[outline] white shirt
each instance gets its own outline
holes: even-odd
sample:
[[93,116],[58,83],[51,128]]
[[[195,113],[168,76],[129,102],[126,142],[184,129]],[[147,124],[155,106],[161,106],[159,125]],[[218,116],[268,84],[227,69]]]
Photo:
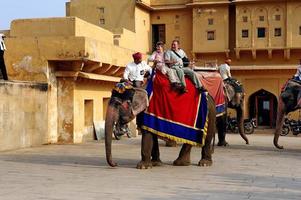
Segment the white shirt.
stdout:
[[297,77],[299,77],[299,80],[301,80],[301,65],[298,65],[296,73],[294,76]]
[[223,80],[224,80],[231,77],[230,66],[228,64],[224,63],[225,64],[220,65],[219,70],[221,76]]
[[143,81],[145,73],[148,71],[151,75],[152,69],[145,61],[140,62],[142,63],[137,64],[134,62],[132,62],[126,65],[126,66],[123,77],[128,80],[133,81]]
[[3,38],[3,34],[0,34],[0,50],[5,51],[6,50],[6,46],[5,46]]
[[182,59],[183,57],[187,57],[186,53],[181,49],[178,49],[178,51],[176,51],[179,56],[176,55],[172,50],[168,50],[166,51],[164,57],[165,55],[165,60],[170,61],[177,61],[177,63],[173,65],[176,65],[182,67],[183,67],[183,63]]

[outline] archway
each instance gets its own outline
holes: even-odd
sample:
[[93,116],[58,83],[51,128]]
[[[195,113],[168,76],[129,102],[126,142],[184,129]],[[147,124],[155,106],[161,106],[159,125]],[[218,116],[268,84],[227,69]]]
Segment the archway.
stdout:
[[250,118],[255,118],[257,121],[257,125],[260,127],[271,128],[275,127],[277,112],[277,106],[278,104],[277,99],[275,95],[263,89],[260,90],[252,94],[249,98],[249,110]]

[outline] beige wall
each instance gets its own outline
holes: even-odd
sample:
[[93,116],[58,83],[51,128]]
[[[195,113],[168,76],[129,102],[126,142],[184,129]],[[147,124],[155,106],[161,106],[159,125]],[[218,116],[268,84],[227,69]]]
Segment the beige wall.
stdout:
[[[42,131],[48,142],[54,143],[58,142],[69,143],[76,143],[92,138],[92,130],[91,121],[99,122],[103,122],[104,118],[104,110],[106,107],[103,102],[107,103],[110,96],[112,87],[119,77],[113,77],[118,70],[120,76],[125,65],[132,60],[133,47],[125,48],[113,44],[113,33],[77,18],[73,17],[66,18],[29,19],[13,21],[10,33],[5,40],[7,48],[5,55],[5,62],[10,80],[16,80],[47,83],[49,89],[46,93],[43,103],[47,110],[45,113],[47,119],[41,118],[44,122],[45,130]],[[76,76],[82,70],[88,70],[83,72],[91,75],[85,75],[84,81],[78,82],[80,78]],[[92,119],[87,119],[90,111],[87,112],[87,108],[92,110]],[[35,135],[40,134],[39,130],[33,130]],[[136,39],[133,39],[132,45],[137,45]],[[94,82],[88,79],[96,79]],[[88,125],[84,120],[89,121]],[[121,46],[127,46],[125,43]]]
[[150,53],[151,49],[151,42],[150,37],[151,39],[150,24],[150,16],[149,12],[143,10],[137,7],[135,9],[135,25],[136,41],[134,42],[135,46],[135,50],[145,53]]
[[180,10],[174,11],[170,10],[172,11],[157,11],[152,13],[151,18],[151,24],[165,24],[166,28],[166,43],[165,47],[170,48],[172,40],[177,39],[179,39],[181,48],[184,49],[187,54],[191,56],[192,44],[192,14],[191,10]]
[[294,48],[300,48],[301,46],[301,35],[300,31],[301,23],[301,15],[300,17],[301,9],[301,2],[290,2],[292,3],[288,4],[288,9],[289,9],[287,17],[288,18],[287,25],[288,26],[291,28],[289,34],[291,34],[287,37],[288,41],[288,45],[290,48],[290,46]]
[[[113,34],[108,31],[88,23],[80,19],[71,17],[73,18],[57,18],[37,19],[17,20],[13,21],[11,28],[11,35],[5,39],[7,50],[5,53],[5,61],[9,78],[11,80],[21,80],[47,82],[49,75],[48,60],[80,60],[84,59],[121,66],[125,66],[125,64],[132,60],[131,56],[134,51],[127,48],[123,48],[113,45]],[[46,31],[43,27],[48,27]]]
[[[229,22],[228,9],[228,5],[226,6],[214,6],[197,8],[193,9],[193,52],[224,52],[229,49],[229,34],[228,36],[229,29],[228,20]],[[214,31],[215,35],[215,40],[207,40],[207,31]],[[207,24],[209,19],[214,20],[212,25]]]
[[[89,117],[92,117],[92,122],[101,122],[105,120],[103,114],[106,107],[105,103],[109,103],[105,100],[111,96],[111,90],[114,85],[113,83],[101,82],[94,81],[88,80],[81,80],[78,82],[76,82],[74,93],[74,116],[78,116],[74,118],[74,143],[80,143],[86,139],[90,139],[93,137],[93,133],[91,123],[85,123],[85,121],[90,120]],[[92,112],[85,110],[88,109],[87,101],[91,101],[93,106]],[[85,117],[85,113],[88,114]],[[85,100],[86,102],[86,107],[85,104]]]
[[[70,16],[75,16],[95,25],[106,29],[114,32],[114,30],[124,28],[135,32],[134,10],[135,12],[135,1],[121,0],[115,1],[117,0],[88,0],[90,1],[84,0],[70,0],[69,11]],[[105,23],[100,25],[100,19],[104,19]]]
[[[285,20],[284,3],[279,4],[275,5],[267,4],[262,4],[252,4],[247,6],[245,5],[237,5],[236,12],[237,16],[236,20],[236,24],[237,30],[236,28],[237,41],[236,47],[249,48],[256,48],[279,47],[283,47],[285,40],[285,28],[284,24]],[[263,38],[257,38],[257,28],[262,27],[266,28],[266,36]],[[274,28],[282,28],[282,37],[274,37]],[[249,30],[249,36],[246,38],[242,38],[242,30]],[[281,15],[281,20],[276,22],[275,15]],[[264,17],[264,21],[260,21],[259,19],[260,15]],[[247,17],[247,22],[243,22],[243,17]]]
[[[236,30],[237,39],[236,43],[236,47],[241,48],[262,48],[264,49],[270,47],[276,48],[295,47],[301,47],[301,35],[299,34],[300,18],[297,17],[301,11],[301,3],[296,1],[289,1],[269,2],[261,2],[245,4],[237,4],[236,11],[237,16],[236,25],[237,29]],[[266,38],[257,38],[257,27],[266,27]],[[242,29],[249,29],[249,38],[242,38],[241,33]],[[281,36],[276,38],[275,34],[275,28],[281,28]],[[248,17],[248,22],[243,22],[242,20],[243,16]],[[275,19],[276,14],[281,16],[279,21]],[[259,21],[259,16],[264,16],[264,21]]]
[[8,82],[0,81],[0,127],[0,151],[34,146],[44,144],[51,142],[51,139],[48,134],[48,128],[47,105],[47,85],[45,84],[38,84],[18,82]]

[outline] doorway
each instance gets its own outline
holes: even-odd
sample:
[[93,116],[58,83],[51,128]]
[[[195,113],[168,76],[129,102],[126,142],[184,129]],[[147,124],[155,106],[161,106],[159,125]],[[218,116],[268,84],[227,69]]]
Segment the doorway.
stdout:
[[152,46],[153,50],[155,50],[156,44],[158,41],[162,41],[165,45],[166,41],[166,29],[165,24],[153,24],[152,27]]
[[275,127],[277,114],[277,98],[271,93],[263,89],[260,90],[252,94],[249,98],[249,108],[250,118],[254,118],[257,120],[257,124],[259,127],[266,128],[271,128]]

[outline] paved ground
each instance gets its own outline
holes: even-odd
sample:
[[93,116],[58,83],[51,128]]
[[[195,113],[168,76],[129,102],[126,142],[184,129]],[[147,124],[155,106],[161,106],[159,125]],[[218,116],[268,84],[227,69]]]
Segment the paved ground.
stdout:
[[162,159],[166,164],[165,166],[153,168],[149,170],[137,170],[135,167],[140,158],[140,137],[133,139],[124,138],[120,141],[113,141],[113,156],[120,166],[116,168],[109,168],[105,161],[104,142],[94,142],[78,145],[49,145],[0,153],[0,200],[34,200],[38,199],[57,200],[128,199],[144,199],[148,200],[165,199],[190,199],[213,200],[229,199],[240,200],[246,199],[257,200],[268,200],[301,199],[301,137],[286,136],[280,138],[281,144],[287,148],[281,151],[276,149],[272,146],[272,135],[267,131],[259,131],[249,137],[251,145],[245,146],[239,135],[231,134],[227,135],[230,146],[225,148],[216,147],[214,155],[214,166],[203,168],[196,166],[200,155],[200,149],[194,148],[192,154],[193,165],[186,167],[176,167],[171,165],[172,161],[177,157],[180,147],[172,148],[165,147],[162,141],[161,150]]

